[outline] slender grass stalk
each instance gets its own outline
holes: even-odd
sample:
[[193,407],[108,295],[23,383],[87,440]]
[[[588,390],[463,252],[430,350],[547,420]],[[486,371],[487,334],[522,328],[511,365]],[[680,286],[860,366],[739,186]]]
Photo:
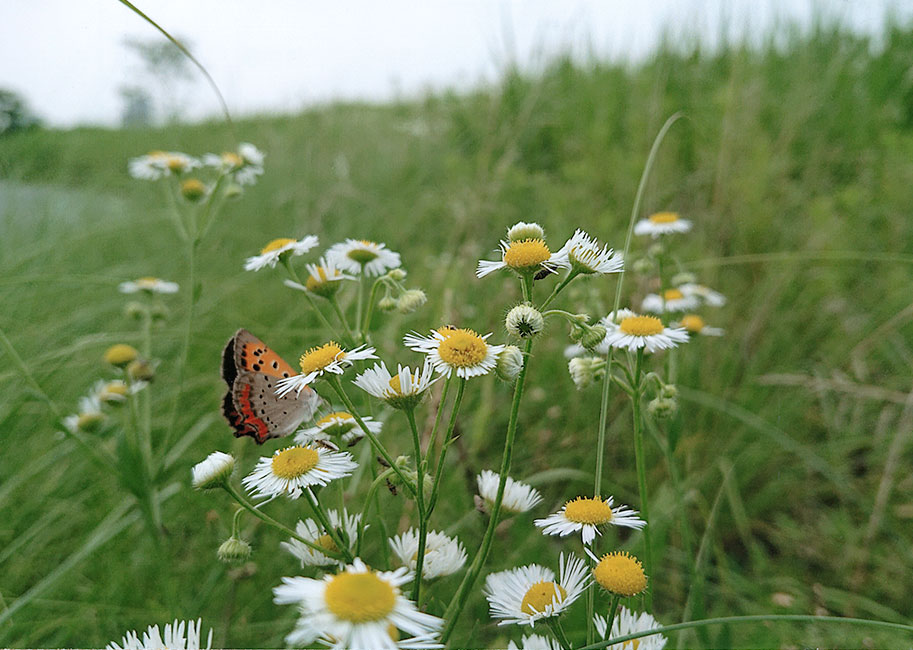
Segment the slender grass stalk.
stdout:
[[578,650],[601,650],[610,646],[658,634],[666,634],[680,630],[718,625],[727,625],[745,623],[784,622],[798,622],[832,624],[838,624],[887,629],[913,633],[913,625],[909,625],[877,620],[854,618],[806,615],[746,615],[742,616],[720,617],[663,626],[649,630],[616,637],[582,647]]
[[[632,401],[635,454],[635,459],[640,499],[639,508],[647,525],[642,529],[645,547],[644,566],[648,576],[652,576],[653,567],[649,509],[648,490],[646,474],[645,452],[643,442],[643,430],[644,424],[641,404],[644,392],[643,377],[643,367],[644,353],[643,348],[639,348],[636,355]],[[648,611],[652,611],[652,591],[647,591],[645,595],[646,607]]]
[[447,398],[455,373],[452,373],[446,377],[432,428],[427,447],[428,451],[427,456],[430,457],[435,447],[437,434],[442,417]]
[[354,346],[358,340],[350,327],[348,321],[344,312],[341,308],[335,296],[329,297],[329,301],[332,307],[344,329],[347,338],[351,343]]
[[[327,532],[333,542],[345,557],[347,562],[351,562],[354,559],[349,550],[349,545],[339,536],[339,532],[333,527],[327,515],[313,493],[309,488],[304,488],[303,492],[315,516]],[[339,516],[343,516],[342,510]]]
[[368,333],[373,315],[377,291],[382,282],[380,277],[373,282],[366,307],[364,317],[360,324],[360,330],[362,343],[368,343]]
[[488,556],[499,517],[507,478],[510,471],[513,448],[516,434],[520,403],[523,395],[532,347],[533,339],[527,339],[524,354],[525,362],[519,374],[516,382],[500,470],[498,489],[490,513],[489,523],[484,535],[480,548],[444,614],[445,625],[440,642],[446,645],[453,632],[458,618],[466,603],[469,593],[478,577]]
[[[311,296],[309,291],[302,292],[310,306],[314,311],[323,325],[337,338],[342,338],[337,328],[330,323],[330,322],[319,308]],[[298,274],[287,257],[280,257],[281,262],[288,272],[291,279],[300,285],[305,287]]]
[[565,287],[578,276],[580,272],[576,270],[570,270],[568,273],[564,279],[563,279],[557,284],[552,292],[541,305],[539,308],[540,311],[544,311]]
[[[372,482],[365,498],[358,529],[358,538],[356,544],[356,557],[360,557],[366,525],[366,520],[369,509],[375,502],[375,496],[380,485],[392,474],[392,470],[387,469],[375,478]],[[378,515],[379,513],[379,503],[378,505]]]
[[612,628],[616,616],[619,604],[620,598],[618,594],[613,594],[610,604],[609,615],[607,621],[606,634],[610,636]]
[[558,617],[553,617],[546,619],[548,625],[555,637],[564,650],[573,650],[573,646],[569,640],[562,626]]
[[459,378],[457,393],[451,412],[446,433],[442,441],[440,453],[435,470],[435,475],[428,507],[428,517],[432,513],[436,505],[443,473],[443,469],[447,451],[452,443],[457,416],[461,405],[467,380],[463,378]]
[[405,411],[412,434],[417,475],[416,482],[417,486],[416,501],[419,520],[419,535],[414,582],[411,597],[418,604],[420,598],[427,533],[427,521],[429,513],[425,511],[424,500],[424,484],[423,459],[420,438],[414,415],[414,409],[410,408]]

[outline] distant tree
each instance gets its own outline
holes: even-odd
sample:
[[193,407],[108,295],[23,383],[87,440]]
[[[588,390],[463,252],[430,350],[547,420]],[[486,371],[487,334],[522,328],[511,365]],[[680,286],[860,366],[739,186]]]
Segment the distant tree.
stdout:
[[[163,121],[170,122],[179,121],[186,104],[182,92],[194,79],[187,57],[172,43],[166,40],[129,38],[124,40],[124,45],[140,59],[142,66],[142,72],[152,90],[134,78],[131,84],[120,89],[121,96],[125,103],[121,116],[125,119],[131,110],[144,108],[142,104],[148,104],[149,116],[147,123],[152,121],[155,106],[159,105]],[[180,38],[185,47],[190,48],[188,41]],[[141,97],[140,92],[145,92],[145,98]]]
[[14,91],[0,88],[0,136],[17,131],[36,127],[40,125],[40,120],[34,115],[23,97]]
[[124,85],[119,88],[119,92],[123,105],[121,112],[121,122],[124,127],[148,126],[152,123],[154,110],[152,97],[146,89],[139,86]]

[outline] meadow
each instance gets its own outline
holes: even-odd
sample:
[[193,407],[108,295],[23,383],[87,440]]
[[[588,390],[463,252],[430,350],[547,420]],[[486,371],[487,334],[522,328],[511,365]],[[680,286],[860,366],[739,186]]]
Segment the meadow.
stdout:
[[[270,528],[245,519],[244,534],[255,549],[249,563],[234,568],[218,562],[214,552],[231,530],[231,507],[225,497],[190,490],[190,468],[214,449],[230,452],[247,468],[263,452],[249,439],[235,439],[220,415],[220,353],[238,327],[248,328],[289,361],[327,337],[315,315],[283,285],[279,271],[244,272],[242,262],[273,238],[319,234],[322,247],[349,237],[383,242],[402,255],[411,285],[425,290],[429,301],[415,313],[388,318],[373,338],[383,357],[416,362],[401,349],[402,334],[456,322],[502,338],[505,310],[520,299],[519,288],[505,276],[476,279],[475,267],[517,221],[537,221],[557,243],[581,228],[620,250],[647,152],[668,116],[683,113],[662,144],[644,196],[643,214],[672,209],[695,222],[694,231],[677,243],[683,267],[729,298],[711,317],[726,336],[691,340],[677,355],[680,411],[673,454],[678,477],[651,434],[646,439],[656,571],[650,576],[654,615],[661,622],[763,613],[830,615],[910,623],[913,580],[913,392],[913,292],[913,80],[913,28],[893,25],[879,43],[825,22],[806,32],[786,30],[756,48],[733,42],[712,53],[695,45],[665,44],[643,65],[554,61],[538,74],[508,69],[499,85],[469,93],[446,93],[384,105],[336,104],[294,114],[148,129],[41,130],[0,138],[0,493],[0,647],[98,647],[151,623],[199,617],[214,631],[213,647],[281,647],[296,612],[273,604],[271,588],[300,569]],[[264,176],[239,200],[227,204],[198,250],[199,291],[185,389],[171,437],[182,442],[159,481],[172,489],[162,507],[166,536],[156,547],[119,484],[61,434],[55,411],[66,415],[103,369],[102,354],[113,343],[141,344],[136,325],[126,317],[119,282],[153,275],[183,284],[155,338],[156,389],[170,404],[183,332],[187,262],[158,190],[128,177],[127,160],[155,148],[199,153],[234,148],[237,141],[253,142],[267,154]],[[553,321],[535,349],[511,473],[543,491],[542,516],[590,486],[600,398],[598,387],[577,391],[566,370],[567,328]],[[510,408],[510,389],[486,376],[468,387],[434,525],[475,548],[487,523],[471,501],[477,472],[497,468]],[[670,635],[670,647],[904,647],[912,643],[907,632],[805,622],[722,625]],[[556,556],[568,543],[539,534],[530,512],[499,526],[485,573]],[[605,482],[621,503],[638,502],[629,410],[624,394],[612,393]],[[494,624],[478,585],[453,639],[469,647],[504,647],[517,631]],[[579,282],[563,296],[564,309],[610,311],[614,282]],[[382,493],[385,527],[402,530],[408,523],[403,497]],[[402,418],[390,417],[384,435],[395,453],[410,453],[409,434]],[[433,587],[428,607],[444,606],[460,577],[451,575]],[[270,505],[275,516],[293,521],[301,506],[287,501]],[[624,293],[639,300],[649,287],[632,272]],[[152,413],[156,435],[165,435],[170,413]],[[568,629],[583,629],[580,606],[571,612]],[[635,534],[620,532],[621,548],[637,549]],[[636,239],[629,262],[644,254],[648,242]],[[690,574],[689,543],[697,560],[697,575]]]

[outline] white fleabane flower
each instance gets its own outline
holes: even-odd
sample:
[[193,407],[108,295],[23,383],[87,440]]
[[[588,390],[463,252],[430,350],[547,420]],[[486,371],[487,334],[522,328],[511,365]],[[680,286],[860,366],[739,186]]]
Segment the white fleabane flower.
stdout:
[[532,634],[534,635],[523,636],[519,646],[513,641],[508,642],[507,650],[563,650],[560,644],[556,640],[543,636]]
[[301,374],[279,380],[277,384],[276,393],[281,396],[293,390],[299,393],[313,381],[326,373],[341,375],[347,367],[352,366],[355,361],[377,358],[375,354],[375,348],[363,345],[349,351],[342,349],[334,340],[323,345],[312,348],[300,357],[299,362]]
[[[344,443],[353,444],[364,437],[364,433],[352,414],[342,411],[331,413],[317,420],[313,426],[299,431],[294,439],[297,444],[307,444],[318,441],[328,441],[333,436],[339,436]],[[363,416],[362,420],[370,431],[375,435],[381,432],[384,423],[375,420],[370,416]]]
[[210,650],[212,641],[212,629],[209,632],[205,649],[201,647],[201,618],[196,621],[180,621],[176,619],[173,623],[164,625],[164,635],[160,631],[158,625],[149,626],[141,637],[134,631],[127,632],[122,639],[120,645],[114,642],[108,644],[105,650],[161,650],[165,648],[172,650]]
[[431,336],[424,337],[414,332],[404,337],[404,343],[412,350],[426,354],[437,372],[445,376],[450,376],[451,372],[456,372],[458,377],[466,379],[487,374],[495,368],[500,354],[505,346],[488,344],[486,340],[491,334],[483,336],[470,329],[444,327],[431,331]]
[[177,283],[166,281],[153,277],[144,277],[136,280],[121,283],[118,288],[121,293],[129,294],[136,293],[141,291],[150,293],[171,294],[178,292],[179,286]]
[[719,328],[707,326],[703,318],[695,314],[685,314],[678,323],[674,323],[671,325],[684,328],[690,334],[699,334],[705,336],[712,336],[717,337],[725,335],[725,330]]
[[569,264],[571,269],[583,274],[608,274],[622,271],[624,266],[622,255],[605,245],[600,248],[598,242],[581,229],[577,229],[574,234],[555,255],[559,256]]
[[[422,574],[423,578],[430,579],[450,575],[460,570],[466,561],[466,554],[462,544],[456,539],[436,531],[428,531],[426,539],[425,556],[423,561]],[[389,540],[390,546],[401,562],[412,571],[416,571],[419,542],[419,531],[414,528],[409,530]]]
[[227,481],[233,472],[235,459],[231,455],[216,450],[192,468],[192,486],[196,489],[209,489],[221,486]]
[[148,154],[131,159],[128,164],[128,171],[133,178],[144,180],[157,180],[162,177],[181,174],[200,166],[200,161],[186,154],[178,152],[153,151]]
[[679,233],[684,233],[691,230],[692,224],[690,220],[682,219],[676,212],[658,212],[645,219],[638,221],[635,225],[634,230],[634,234],[641,235],[651,235],[654,239],[666,234]]
[[[433,647],[443,623],[442,619],[422,612],[402,594],[400,587],[413,579],[406,568],[388,572],[378,572],[370,569],[357,557],[345,570],[335,575],[328,575],[319,580],[301,577],[283,578],[283,584],[274,589],[274,603],[298,605],[301,616],[293,632],[286,637],[287,644],[308,646],[319,639],[336,650],[395,650],[408,647]],[[398,641],[398,630],[413,636],[405,641]]]
[[665,327],[660,319],[650,316],[634,315],[622,319],[616,325],[613,321],[608,325],[606,337],[604,342],[614,348],[627,349],[633,352],[642,348],[648,353],[653,353],[657,351],[676,347],[680,343],[688,342],[688,333],[682,328],[675,328]]
[[599,497],[590,498],[580,497],[566,503],[559,511],[544,518],[535,520],[535,525],[543,529],[543,534],[550,535],[566,536],[580,531],[584,545],[590,545],[599,532],[599,527],[608,524],[641,530],[647,523],[637,517],[638,512],[623,505],[613,508],[613,496],[603,499]]
[[274,268],[284,255],[288,257],[302,255],[318,245],[318,237],[309,235],[299,240],[288,238],[274,239],[261,249],[260,254],[248,258],[245,262],[244,269],[248,271],[257,271],[266,267]]
[[[279,543],[283,548],[300,560],[302,568],[306,566],[324,566],[339,565],[344,566],[344,562],[338,561],[302,543],[296,539],[292,538],[288,541]],[[295,532],[301,537],[331,552],[339,554],[340,550],[328,532],[324,530],[320,524],[312,519],[297,521]],[[348,550],[353,553],[357,542],[359,524],[361,519],[361,514],[350,515],[344,509],[341,516],[337,510],[330,509],[327,513],[330,523],[334,530],[344,530],[348,541]]]
[[396,375],[391,375],[384,362],[379,363],[357,376],[353,383],[366,392],[375,397],[383,400],[396,409],[408,409],[413,408],[420,402],[428,388],[438,379],[434,377],[434,366],[430,358],[426,357],[421,369],[413,369],[407,366],[398,365]]
[[309,275],[303,285],[288,279],[284,280],[285,285],[298,290],[310,292],[325,298],[330,298],[335,295],[341,286],[341,282],[345,280],[355,280],[355,277],[342,272],[337,268],[334,258],[321,257],[317,265],[309,263],[305,265]]
[[270,497],[284,494],[293,499],[300,497],[302,490],[312,485],[325,486],[333,480],[349,476],[357,466],[348,452],[331,451],[321,447],[293,446],[276,452],[272,457],[261,457],[253,471],[241,481],[244,486],[254,497],[262,496]]
[[699,299],[693,295],[687,295],[678,289],[669,289],[664,291],[662,295],[658,294],[648,294],[643,300],[641,305],[642,311],[660,314],[664,312],[679,312],[693,310],[699,306]]
[[568,261],[560,255],[551,253],[546,243],[541,238],[512,241],[500,241],[501,261],[480,260],[478,264],[476,274],[480,278],[501,269],[509,269],[522,274],[536,273],[542,270],[554,273],[559,268],[568,268]]
[[677,287],[685,296],[694,296],[700,299],[703,303],[713,307],[719,307],[726,304],[726,297],[722,294],[706,286],[694,283],[686,283]]
[[582,559],[562,554],[560,558],[560,573],[557,582],[553,570],[536,564],[529,565],[489,575],[486,579],[484,592],[489,603],[491,617],[501,619],[498,625],[515,624],[532,626],[539,620],[559,615],[582,595],[589,583],[589,570]]
[[[502,511],[506,510],[512,513],[522,513],[530,510],[542,501],[542,496],[537,490],[530,486],[507,476],[501,506]],[[479,494],[486,508],[490,510],[495,500],[500,480],[500,474],[484,469],[476,478]]]
[[[608,628],[607,620],[599,614],[594,615],[594,622],[597,632],[603,640],[656,629],[661,626],[653,616],[645,612],[638,614],[633,612],[623,605],[618,609],[610,632]],[[636,641],[629,641],[608,646],[608,650],[659,650],[663,650],[668,640],[661,634],[639,637]]]
[[368,240],[357,240],[348,238],[343,242],[335,244],[328,249],[327,258],[333,260],[337,267],[343,271],[355,274],[363,273],[367,276],[374,277],[382,275],[389,270],[400,267],[401,263],[400,254],[386,248],[385,243],[379,243]]

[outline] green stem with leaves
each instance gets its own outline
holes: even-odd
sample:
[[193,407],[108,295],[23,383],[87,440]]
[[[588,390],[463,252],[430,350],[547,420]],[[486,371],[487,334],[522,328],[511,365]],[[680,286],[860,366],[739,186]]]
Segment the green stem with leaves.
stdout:
[[[428,508],[428,517],[432,513],[436,505],[443,473],[443,469],[446,456],[446,453],[453,441],[453,433],[455,428],[457,416],[461,405],[467,380],[463,378],[459,378],[457,393],[451,412],[446,433],[441,444],[441,448],[435,471],[435,476]],[[431,449],[429,445],[429,454]]]

